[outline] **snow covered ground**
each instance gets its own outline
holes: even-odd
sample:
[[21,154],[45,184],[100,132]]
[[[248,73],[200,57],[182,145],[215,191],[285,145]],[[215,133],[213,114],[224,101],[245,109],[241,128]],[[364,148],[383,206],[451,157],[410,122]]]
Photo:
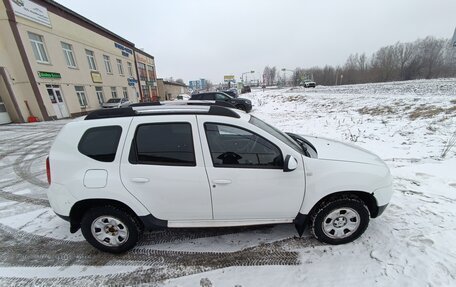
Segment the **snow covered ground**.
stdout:
[[304,238],[298,238],[292,225],[234,228],[161,231],[147,234],[138,247],[125,255],[116,256],[100,253],[89,246],[79,233],[69,234],[68,224],[54,215],[46,199],[44,160],[51,141],[66,121],[32,124],[0,126],[0,285],[48,285],[155,284],[169,286],[343,286],[351,285],[376,286],[456,286],[456,147],[450,148],[446,145],[456,133],[456,79],[419,81],[329,87],[256,90],[246,95],[254,104],[253,114],[285,131],[302,134],[323,136],[354,143],[378,154],[389,166],[394,177],[394,195],[390,205],[382,216],[372,220],[365,234],[353,243],[337,246],[324,245],[311,238],[308,231],[304,233]]

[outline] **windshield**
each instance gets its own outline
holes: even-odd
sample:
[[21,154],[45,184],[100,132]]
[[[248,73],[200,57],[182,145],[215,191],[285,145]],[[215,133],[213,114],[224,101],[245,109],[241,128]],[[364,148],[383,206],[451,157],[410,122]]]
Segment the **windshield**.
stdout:
[[106,102],[109,103],[119,103],[121,99],[110,99]]
[[303,151],[299,145],[291,138],[286,134],[274,127],[253,116],[252,115],[249,121],[250,123],[272,135],[297,151],[303,155]]

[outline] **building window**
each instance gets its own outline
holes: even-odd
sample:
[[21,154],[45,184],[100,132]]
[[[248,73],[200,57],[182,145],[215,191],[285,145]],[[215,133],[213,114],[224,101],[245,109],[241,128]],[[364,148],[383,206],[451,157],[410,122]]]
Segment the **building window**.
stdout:
[[106,55],[103,55],[103,57],[105,65],[106,71],[108,74],[112,74],[112,70],[111,65],[110,57]]
[[76,66],[73,49],[72,45],[67,43],[61,42],[61,44],[64,54],[66,62],[68,67],[72,68],[76,68]]
[[132,77],[133,75],[133,71],[132,64],[131,62],[127,62],[129,76]]
[[139,76],[141,81],[147,81],[147,75],[146,68],[145,64],[141,63],[138,63],[138,68]]
[[86,51],[86,55],[87,57],[90,70],[97,70],[94,54],[94,52],[90,50],[84,50]]
[[104,103],[104,99],[103,88],[101,87],[95,87],[96,93],[97,98],[100,105]]
[[32,49],[36,59],[38,63],[49,63],[49,59],[47,55],[43,38],[41,35],[33,34],[35,33],[28,32],[30,42],[31,42]]
[[150,81],[154,81],[155,79],[154,67],[150,65],[147,65],[147,68],[148,78]]
[[112,98],[117,98],[117,92],[116,87],[111,87],[111,92]]
[[85,93],[84,87],[82,86],[75,86],[76,95],[77,95],[79,102],[79,103],[81,107],[85,107],[88,106],[87,99]]
[[123,70],[122,61],[123,60],[117,59],[116,58],[117,62],[117,66],[119,74],[122,75],[124,74]]
[[150,96],[149,87],[145,85],[140,86],[142,87],[143,96],[145,101],[150,101]]
[[123,92],[123,98],[124,98],[128,99],[129,97],[128,96],[128,92],[127,87],[124,87],[122,88]]

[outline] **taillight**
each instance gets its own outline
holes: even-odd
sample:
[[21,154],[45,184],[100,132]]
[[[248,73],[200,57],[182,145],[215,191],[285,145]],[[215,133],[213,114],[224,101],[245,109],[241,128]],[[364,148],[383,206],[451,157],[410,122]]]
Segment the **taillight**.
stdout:
[[47,157],[46,160],[46,171],[48,183],[51,184],[51,175],[50,166],[49,157]]

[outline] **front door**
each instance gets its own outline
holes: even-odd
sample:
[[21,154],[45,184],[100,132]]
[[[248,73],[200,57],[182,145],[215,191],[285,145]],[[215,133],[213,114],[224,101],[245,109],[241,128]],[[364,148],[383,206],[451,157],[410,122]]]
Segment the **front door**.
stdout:
[[69,117],[69,114],[64,101],[63,96],[61,92],[60,87],[59,85],[46,85],[46,88],[55,112],[57,118],[65,118]]
[[210,191],[201,149],[195,115],[159,115],[134,117],[129,130],[121,162],[121,177],[124,185],[132,195],[136,197],[150,212],[154,216],[159,219],[175,221],[196,220],[212,220],[212,212]]
[[[236,121],[236,125],[228,123],[214,122],[212,117],[198,115],[198,122],[204,154],[210,156],[205,156],[206,167],[211,189],[214,216],[214,220],[241,220],[245,219],[256,220],[288,220],[294,218],[299,211],[304,196],[305,186],[304,168],[300,154],[270,135],[260,130],[251,130],[252,126],[245,122],[241,126],[241,121]],[[290,172],[283,172],[283,160],[288,153],[298,159],[298,168]]]

